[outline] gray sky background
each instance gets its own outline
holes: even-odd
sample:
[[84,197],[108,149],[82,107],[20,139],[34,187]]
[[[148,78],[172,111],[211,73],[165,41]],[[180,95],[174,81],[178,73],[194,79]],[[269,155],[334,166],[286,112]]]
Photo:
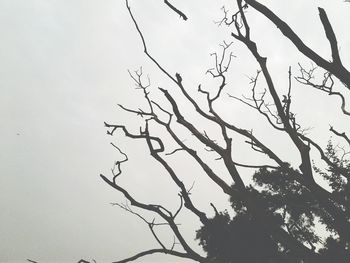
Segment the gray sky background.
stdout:
[[[136,131],[141,123],[139,118],[124,113],[117,109],[117,102],[132,107],[146,106],[139,91],[135,90],[126,70],[142,67],[152,80],[151,97],[163,101],[156,89],[158,86],[168,88],[176,97],[179,92],[143,55],[140,39],[127,13],[124,1],[118,0],[95,1],[91,0],[0,0],[0,148],[0,262],[23,262],[28,258],[43,262],[75,262],[81,258],[103,262],[121,259],[144,249],[153,248],[156,244],[142,221],[109,204],[111,202],[123,202],[124,198],[104,184],[98,175],[102,173],[109,175],[114,160],[120,157],[108,142],[116,142],[129,155],[130,161],[126,164],[120,182],[138,198],[150,202],[159,202],[175,209],[178,203],[177,191],[161,168],[150,158],[143,142],[131,141],[120,135],[112,138],[107,135],[102,121],[129,125],[130,129]],[[185,23],[159,0],[133,0],[131,5],[143,31],[151,53],[172,73],[181,72],[186,88],[201,100],[196,91],[199,82],[206,89],[214,89],[216,83],[203,73],[213,65],[209,53],[220,50],[218,45],[224,40],[230,41],[229,30],[217,27],[213,22],[222,16],[220,9],[225,1],[171,1],[188,15],[189,20]],[[341,1],[274,1],[264,2],[291,24],[304,40],[325,57],[329,56],[329,47],[318,18],[317,6],[325,7],[336,32],[345,66],[350,64],[350,37],[348,33],[350,5]],[[329,139],[328,125],[331,124],[343,131],[349,130],[348,120],[342,117],[339,108],[339,101],[319,92],[296,85],[293,90],[294,108],[303,127],[311,127],[309,134],[324,147]],[[265,19],[249,10],[253,34],[263,54],[267,57],[280,94],[287,93],[287,72],[289,64],[297,72],[297,62],[310,63],[299,55],[290,43]],[[265,120],[247,107],[223,95],[217,109],[226,118],[246,128],[254,128],[255,133],[290,162],[298,164],[297,156],[289,141],[268,126]],[[208,202],[212,201],[221,209],[227,207],[226,197],[202,175],[200,171],[185,155],[179,154],[169,157],[170,162],[177,165],[177,170],[188,187],[195,181],[193,199],[202,210],[213,213]],[[233,43],[232,50],[237,57],[233,62],[226,91],[236,95],[249,95],[248,76],[255,75],[257,64],[239,44]],[[257,153],[252,153],[240,138],[236,138],[236,160],[248,163],[261,163],[266,160]],[[180,217],[181,227],[191,244],[197,244],[193,240],[198,221],[184,212]],[[197,122],[212,135],[218,130],[208,126],[194,115],[190,107],[184,103],[185,111],[190,119]],[[169,257],[151,256],[138,262],[183,262]],[[171,244],[171,237],[162,232],[162,236]],[[248,177],[253,171],[241,171]],[[219,171],[221,166],[210,159]],[[231,11],[233,0],[226,5]],[[174,150],[174,144],[170,144],[168,151]]]

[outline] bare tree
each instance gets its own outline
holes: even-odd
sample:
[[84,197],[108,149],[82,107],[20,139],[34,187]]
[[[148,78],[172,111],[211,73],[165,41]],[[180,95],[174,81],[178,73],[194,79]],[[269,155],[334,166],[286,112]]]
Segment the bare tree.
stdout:
[[[214,139],[189,120],[174,95],[175,91],[159,88],[164,97],[164,101],[155,101],[150,94],[151,85],[149,77],[145,76],[142,69],[129,73],[131,78],[142,93],[147,107],[134,109],[123,105],[119,105],[122,110],[140,116],[145,122],[138,132],[132,132],[126,125],[105,123],[108,135],[114,135],[119,131],[130,139],[144,141],[152,158],[162,166],[179,190],[179,208],[173,211],[159,204],[149,204],[133,197],[128,190],[118,183],[118,178],[122,173],[124,163],[128,161],[128,154],[116,145],[111,143],[124,158],[115,162],[111,176],[101,174],[101,178],[110,186],[125,196],[128,202],[114,204],[139,218],[146,224],[159,246],[116,262],[128,262],[150,254],[161,253],[202,262],[266,262],[299,262],[325,262],[334,251],[339,254],[338,262],[349,259],[350,235],[349,186],[350,166],[346,148],[350,146],[350,140],[346,133],[331,126],[329,132],[341,140],[341,146],[334,146],[331,142],[325,150],[312,138],[308,136],[292,109],[292,91],[294,83],[311,87],[328,94],[338,96],[341,101],[341,114],[350,115],[346,105],[346,93],[350,88],[350,73],[343,64],[333,28],[325,10],[319,7],[319,18],[330,47],[331,58],[324,58],[307,45],[290,26],[265,5],[255,0],[236,0],[237,10],[231,13],[223,7],[223,18],[216,24],[231,28],[232,41],[240,43],[248,50],[259,68],[255,76],[250,77],[251,97],[233,95],[226,89],[229,70],[234,55],[230,52],[231,42],[223,42],[220,53],[213,53],[214,67],[206,72],[220,84],[210,91],[198,86],[198,98],[205,98],[206,106],[200,105],[183,83],[184,74],[170,72],[149,51],[144,35],[131,8],[128,0],[125,0],[126,8],[140,38],[145,54],[176,88],[201,118],[221,131]],[[248,16],[248,12],[259,12],[280,30],[280,31],[302,54],[316,65],[309,69],[299,64],[299,75],[294,76],[290,66],[287,73],[288,87],[284,96],[280,95],[264,55],[259,49],[259,43],[254,40]],[[289,160],[284,159],[250,130],[240,127],[221,116],[216,107],[223,95],[232,98],[232,103],[242,103],[253,109],[266,120],[268,125],[289,138],[290,147],[296,149],[301,160],[298,167],[292,168]],[[233,219],[226,213],[218,210],[211,204],[215,212],[214,219],[198,208],[191,198],[192,187],[185,186],[173,165],[167,160],[169,155],[180,154],[185,157],[189,157],[202,168],[204,174],[230,198],[233,209],[237,215]],[[250,261],[245,261],[236,253],[235,257],[227,252],[240,244],[234,240],[238,234],[236,225],[257,230],[249,236],[248,247],[258,235],[269,246],[261,244],[264,256]],[[202,225],[197,237],[208,255],[203,255],[191,247],[183,235],[177,221],[179,213],[185,208],[199,219]],[[262,165],[240,163],[234,160],[232,137],[238,134],[244,138],[253,151],[265,155],[271,161]],[[205,148],[211,154],[215,153],[217,161],[223,164],[227,172],[231,177],[231,182],[227,183],[205,160],[199,149]],[[157,234],[158,226],[167,226],[174,234],[174,242],[168,246]],[[326,244],[312,228],[318,220],[332,233]],[[255,185],[247,185],[242,178],[239,167],[253,169]],[[178,125],[186,130],[188,134],[196,139],[198,148],[186,143],[182,134],[178,132]],[[164,129],[177,146],[175,150],[168,147],[169,141],[157,135],[154,131],[159,128]],[[230,236],[224,238],[226,250],[215,247],[222,245],[208,238],[215,236],[215,232]],[[171,11],[176,12],[183,20],[187,20],[187,16],[170,2],[164,1]],[[314,178],[321,175],[329,184],[330,188],[323,187]],[[154,213],[157,219],[149,220],[142,214],[142,210]],[[320,159],[314,163],[311,150],[318,151]],[[325,171],[317,166],[322,161],[328,167]],[[342,86],[344,92],[334,90],[334,85]],[[223,226],[230,226],[228,231],[220,232]],[[261,90],[260,81],[267,88]],[[240,150],[234,147],[235,152]]]

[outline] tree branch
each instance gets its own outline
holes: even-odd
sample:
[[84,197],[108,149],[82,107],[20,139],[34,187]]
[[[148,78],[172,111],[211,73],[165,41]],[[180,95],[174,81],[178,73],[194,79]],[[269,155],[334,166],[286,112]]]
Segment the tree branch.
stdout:
[[125,263],[130,262],[145,256],[157,253],[160,253],[167,254],[183,258],[194,259],[192,260],[200,261],[197,259],[195,259],[186,253],[183,253],[172,250],[162,249],[151,249],[139,253],[131,257],[127,258],[123,260],[112,262],[115,263]]
[[[323,68],[330,72],[340,80],[350,89],[350,72],[340,63],[340,59],[337,58],[338,54],[336,42],[332,42],[331,45],[333,58],[333,62],[330,62],[323,58],[305,44],[296,33],[292,30],[288,24],[281,19],[267,7],[259,2],[255,0],[246,0],[245,2],[251,6],[256,10],[261,13],[273,23],[278,27],[282,34],[286,36],[296,47],[300,52],[313,61],[318,65]],[[327,35],[329,41],[334,41],[335,36],[329,22],[324,10],[321,8],[319,8],[320,12],[320,17]]]
[[330,126],[330,131],[336,135],[340,137],[343,137],[349,145],[350,147],[350,141],[349,137],[344,133],[346,132],[339,132],[332,127],[334,126]]
[[333,60],[333,64],[334,63],[341,65],[342,65],[340,57],[338,48],[337,41],[335,34],[328,18],[326,13],[324,9],[319,7],[318,9],[319,11],[319,16],[324,28],[325,33],[327,37],[331,47],[331,51]]
[[186,21],[188,19],[187,16],[173,5],[166,0],[164,0],[164,3],[171,9],[179,15],[182,19]]

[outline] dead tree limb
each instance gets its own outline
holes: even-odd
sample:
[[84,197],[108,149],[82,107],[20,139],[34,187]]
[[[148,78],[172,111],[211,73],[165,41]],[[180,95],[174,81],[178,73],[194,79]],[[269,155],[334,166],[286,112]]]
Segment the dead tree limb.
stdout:
[[350,90],[350,73],[342,64],[340,60],[339,55],[336,39],[332,28],[328,18],[324,9],[319,8],[319,15],[327,37],[330,43],[332,53],[333,61],[330,62],[319,55],[313,50],[304,43],[297,34],[293,31],[289,25],[280,18],[272,11],[267,7],[261,3],[255,0],[246,0],[245,2],[256,10],[261,13],[273,23],[276,25],[283,35],[285,35],[296,47],[300,52],[313,61],[318,65],[326,70],[330,72],[340,80]]
[[176,13],[184,20],[186,21],[188,19],[186,15],[181,11],[173,5],[167,0],[164,0],[164,3],[171,9]]

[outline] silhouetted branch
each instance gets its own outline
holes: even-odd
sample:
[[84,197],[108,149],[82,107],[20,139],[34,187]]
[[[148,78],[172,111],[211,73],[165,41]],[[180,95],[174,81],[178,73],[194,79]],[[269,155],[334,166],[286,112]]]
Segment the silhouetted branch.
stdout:
[[[328,165],[335,168],[338,168],[327,156],[319,145],[311,139],[304,135],[300,134],[299,134],[301,139],[302,139],[310,144],[317,149],[317,150],[320,154],[322,160],[326,162],[327,164]],[[349,178],[349,176],[347,172],[345,171],[342,172],[340,168],[340,172],[346,177]]]
[[182,78],[180,74],[178,73],[175,74],[175,78],[149,53],[147,47],[144,37],[139,27],[135,18],[134,17],[128,2],[128,0],[126,0],[126,6],[128,10],[130,16],[132,20],[141,39],[144,48],[144,52],[149,59],[164,73],[167,77],[177,85],[185,96],[191,103],[195,108],[197,112],[201,114],[204,117],[210,120],[214,120],[214,118],[208,114],[203,111],[195,101],[185,90],[182,83]]
[[174,114],[177,118],[177,122],[183,125],[203,143],[214,150],[219,153],[221,153],[225,150],[222,147],[216,144],[196,129],[195,126],[186,120],[182,114],[181,114],[176,102],[174,99],[167,90],[160,88],[160,92],[161,90],[165,96],[172,106],[172,107]]
[[177,243],[176,240],[175,235],[173,238],[173,243],[170,250],[173,250],[175,246],[175,245],[179,245],[178,241]]
[[215,213],[215,215],[219,215],[219,213],[217,209],[213,203],[210,203],[210,204],[213,209]]
[[240,167],[248,168],[252,168],[257,169],[258,167],[258,169],[262,168],[277,169],[280,167],[269,165],[251,165],[245,164],[234,162],[235,164],[236,165]]
[[176,143],[190,155],[194,158],[201,167],[213,182],[220,187],[223,191],[224,192],[229,195],[231,194],[231,189],[229,185],[225,182],[209,167],[207,163],[200,158],[196,151],[188,147],[176,134],[171,128],[170,125],[166,125],[166,128],[169,133]]
[[166,155],[171,155],[179,151],[182,151],[184,149],[180,148],[176,148],[178,149],[174,149],[174,150],[170,152],[165,154]]
[[[114,173],[113,181],[108,180],[105,176],[101,174],[101,178],[107,183],[115,189],[124,194],[125,197],[130,201],[131,205],[150,211],[157,213],[160,216],[167,222],[185,250],[192,255],[194,255],[197,257],[201,257],[191,249],[186,242],[179,231],[177,226],[174,221],[174,217],[170,211],[160,205],[156,205],[150,204],[148,205],[141,202],[137,201],[131,196],[127,190],[116,184]],[[146,128],[143,134],[143,138],[146,139],[148,145],[151,151],[151,155],[155,157],[159,161],[163,162],[162,163],[171,175],[174,181],[181,187],[183,191],[183,195],[187,195],[186,202],[191,202],[187,194],[186,190],[181,181],[179,181],[175,174],[167,163],[160,159],[158,153],[160,149],[154,149],[150,139],[159,141],[162,145],[162,141],[158,138],[150,136],[148,132],[148,126],[146,121]],[[156,235],[153,230],[153,224],[150,228],[158,243],[162,244]],[[194,209],[194,205],[191,211],[195,212],[199,211]],[[142,218],[138,213],[137,215]],[[147,222],[144,218],[142,219]],[[128,207],[123,207],[126,209]]]
[[220,25],[224,24],[228,26],[235,22],[237,16],[239,15],[240,11],[238,11],[232,15],[231,15],[230,19],[228,16],[229,10],[226,9],[224,5],[221,9],[223,11],[224,15],[224,16],[221,20],[217,21],[215,21],[213,22],[219,26],[222,26]]
[[[309,147],[300,139],[298,133],[290,121],[290,116],[287,116],[279,96],[277,92],[270,73],[268,69],[266,61],[266,57],[261,56],[258,51],[257,46],[255,42],[251,40],[249,34],[245,33],[243,36],[242,29],[238,28],[236,33],[230,33],[234,38],[241,42],[247,47],[258,63],[260,67],[266,83],[268,87],[269,92],[272,97],[277,112],[280,119],[283,124],[284,131],[287,133],[294,144],[297,148],[300,154],[302,162],[300,166],[303,173],[312,181],[315,179],[313,179],[312,166],[309,151]],[[246,30],[245,28],[245,32],[249,32],[249,25],[245,23]],[[245,17],[244,11],[239,14],[243,17]],[[257,2],[255,1],[246,1],[246,3],[250,4],[250,2]],[[240,5],[240,0],[236,2]]]
[[124,210],[138,217],[147,224],[153,236],[160,246],[164,249],[166,249],[166,248],[155,232],[154,227],[154,226],[165,225],[170,225],[167,223],[155,223],[155,219],[151,220],[153,221],[151,223],[138,213],[133,211],[128,205],[127,203],[125,204],[121,204],[115,203],[117,204],[112,204],[118,206]]
[[[146,127],[144,131],[141,131],[139,135],[130,134],[124,126],[110,125],[106,127],[113,127],[113,129],[109,134],[113,134],[114,130],[119,128],[123,130],[126,136],[134,139],[139,138],[145,139],[146,141],[152,157],[154,157],[169,173],[174,182],[180,187],[182,196],[184,199],[186,208],[187,208],[197,215],[204,224],[207,220],[205,214],[196,209],[188,195],[188,191],[186,189],[184,185],[178,178],[173,170],[170,166],[159,154],[159,153],[164,151],[164,145],[161,139],[150,135],[148,130],[148,126],[149,118],[146,122]],[[151,101],[144,87],[140,78],[142,74],[142,72],[138,75],[138,79],[134,79],[138,86],[142,88],[144,92],[145,97],[148,102],[150,109],[149,113],[155,121],[164,126],[169,127],[171,119],[171,113],[163,109],[160,105],[156,103]],[[165,122],[161,121],[155,113],[151,103],[155,105],[165,113],[169,114],[169,122]],[[155,149],[151,141],[156,141],[159,145],[159,149]],[[176,149],[176,150],[169,154],[171,154],[180,149]],[[130,111],[134,114],[136,112]]]
[[330,126],[330,131],[336,135],[340,137],[343,137],[349,145],[350,147],[350,141],[349,137],[344,133],[346,132],[339,132],[332,127],[334,126]]
[[[208,73],[214,78],[221,78],[221,82],[218,89],[217,93],[211,98],[210,97],[210,93],[208,92],[203,91],[199,85],[198,91],[199,91],[206,94],[207,96],[208,103],[211,104],[217,99],[219,98],[221,93],[223,89],[226,85],[226,78],[225,74],[228,70],[230,66],[232,59],[232,57],[235,57],[232,52],[229,53],[228,58],[229,59],[226,59],[227,55],[227,51],[230,47],[232,43],[232,42],[228,44],[225,41],[219,46],[222,47],[222,52],[219,58],[217,53],[213,53],[209,55],[214,56],[215,62],[215,67],[211,69],[208,69],[207,72]],[[227,60],[228,61],[224,64],[225,60]]]
[[329,41],[330,41],[333,60],[334,61],[330,62],[319,55],[313,50],[304,43],[300,38],[290,27],[290,26],[281,19],[267,7],[259,2],[255,0],[246,0],[245,2],[256,10],[261,13],[279,28],[283,35],[285,35],[296,47],[300,52],[313,61],[318,65],[328,71],[335,76],[340,80],[350,89],[350,73],[340,62],[337,45],[334,33],[327,16],[325,11],[321,8],[319,8],[321,22],[322,22],[326,35]]
[[329,43],[331,47],[331,51],[332,55],[333,63],[341,65],[342,64],[341,61],[338,48],[337,41],[336,37],[330,22],[324,9],[319,7],[318,9],[319,11],[319,16],[321,21],[326,35],[328,39]]
[[[265,102],[265,96],[267,91],[265,89],[262,93],[261,92],[259,97],[257,97],[256,92],[256,88],[259,75],[262,71],[257,71],[257,73],[255,77],[250,77],[250,83],[253,86],[251,90],[252,92],[252,98],[247,98],[243,96],[244,99],[239,98],[235,96],[228,94],[228,96],[237,100],[245,104],[254,109],[255,109],[266,118],[271,125],[273,127],[278,130],[284,131],[283,130],[285,129],[276,125],[281,124],[280,119],[277,115],[272,112],[270,108],[270,104]],[[275,122],[271,120],[271,117],[275,119]]]
[[[108,133],[106,134],[113,135],[115,131],[119,129],[123,131],[126,137],[128,137],[134,139],[146,139],[147,137],[146,133],[140,129],[140,133],[138,134],[134,134],[130,133],[124,125],[119,125],[109,124],[105,122],[104,121],[105,127],[110,128],[111,128],[111,130],[106,132]],[[157,137],[152,136],[148,136],[148,137],[150,141],[154,141],[158,144],[159,148],[155,149],[154,150],[158,152],[163,152],[164,150],[164,145],[162,141]]]
[[[189,194],[185,187],[185,186],[182,181],[178,178],[175,172],[171,167],[166,160],[159,155],[159,152],[154,150],[151,141],[148,137],[146,137],[146,141],[150,151],[152,157],[160,163],[165,169],[167,171],[174,182],[181,190],[181,195],[185,202],[185,207],[191,211],[196,215],[197,215],[202,222],[202,223],[206,223],[207,222],[207,218],[205,214],[197,209],[193,204],[189,196]],[[149,135],[148,130],[146,127],[146,134]],[[174,219],[175,215],[171,217]]]
[[133,14],[129,5],[129,1],[127,0],[125,0],[126,6],[130,16],[140,37],[143,45],[144,51],[144,52],[149,59],[168,77],[174,82],[177,84],[177,80],[168,73],[150,54],[148,51],[146,44],[145,39],[138,25],[136,20],[133,15]]
[[346,103],[344,95],[339,92],[334,92],[333,89],[334,85],[334,81],[332,78],[332,74],[329,72],[325,72],[323,75],[323,79],[322,81],[319,85],[311,80],[314,79],[314,73],[317,68],[313,66],[310,70],[306,70],[301,64],[299,64],[299,68],[300,72],[301,75],[295,78],[297,81],[305,85],[307,85],[327,93],[329,95],[333,95],[338,96],[341,100],[341,109],[344,114],[350,116],[350,112],[346,110]]
[[[87,261],[83,259],[81,259],[76,263],[90,263],[90,261]],[[97,263],[96,260],[92,259],[92,262]]]
[[[169,225],[169,226],[177,238],[184,249],[186,251],[189,258],[196,258],[197,260],[202,259],[202,257],[190,248],[186,241],[184,239],[178,228],[177,224],[174,221],[173,217],[169,211],[167,210],[167,214],[163,213],[164,209],[161,205],[146,204],[138,201],[131,196],[128,191],[111,181],[106,177],[100,173],[100,177],[109,185],[113,188],[122,193],[129,201],[131,205],[139,208],[153,212],[157,214],[165,220]],[[129,262],[127,261],[121,261],[124,262]]]
[[[164,94],[168,100],[172,105],[173,111],[177,118],[177,121],[184,126],[190,131],[203,143],[212,148],[222,156],[225,163],[229,168],[229,171],[234,181],[244,189],[244,184],[234,164],[230,158],[231,153],[231,139],[227,135],[226,130],[226,126],[221,122],[220,122],[213,116],[204,112],[187,92],[182,84],[182,76],[178,73],[175,74],[175,78],[170,75],[149,53],[147,49],[146,43],[137,23],[126,0],[126,5],[128,9],[130,15],[139,34],[143,44],[145,53],[157,66],[168,78],[175,82],[185,96],[191,103],[199,114],[207,119],[212,121],[220,125],[226,144],[226,149],[223,148],[215,144],[211,141],[205,138],[191,123],[187,122],[181,114],[175,102],[172,98],[168,91],[160,89]],[[211,111],[213,114],[213,110],[211,107]]]
[[123,260],[112,262],[115,263],[125,263],[130,262],[145,256],[157,253],[167,254],[175,256],[182,258],[186,258],[191,259],[198,261],[200,261],[199,260],[186,253],[184,253],[172,250],[162,249],[151,249],[139,253],[133,256]]
[[195,135],[195,137],[205,145],[210,148],[211,148],[216,152],[223,158],[225,165],[229,167],[228,170],[234,182],[240,186],[240,187],[244,188],[244,184],[237,170],[232,161],[231,156],[231,139],[227,137],[226,131],[226,127],[224,125],[220,124],[222,128],[222,133],[225,139],[226,144],[226,148],[224,148],[208,138],[196,129],[194,125],[187,121],[184,117],[180,112],[178,106],[176,102],[166,89],[160,89],[163,93],[172,106],[174,114],[177,118],[177,122],[181,124],[187,128],[191,132]]
[[[122,173],[121,168],[121,164],[127,161],[128,161],[128,157],[125,153],[121,151],[119,147],[118,147],[113,143],[110,144],[119,151],[124,157],[124,159],[120,161],[116,161],[114,164],[113,168],[111,169],[113,176],[113,180],[115,183],[116,178]],[[117,169],[117,172],[115,172],[115,169]]]
[[[173,216],[174,220],[176,217],[180,212],[183,206],[183,198],[181,194],[179,194],[180,200],[180,205],[178,209]],[[188,190],[187,193],[189,194]]]
[[182,19],[186,21],[188,19],[186,15],[170,3],[168,2],[170,1],[164,0],[164,3],[171,9],[179,15]]

